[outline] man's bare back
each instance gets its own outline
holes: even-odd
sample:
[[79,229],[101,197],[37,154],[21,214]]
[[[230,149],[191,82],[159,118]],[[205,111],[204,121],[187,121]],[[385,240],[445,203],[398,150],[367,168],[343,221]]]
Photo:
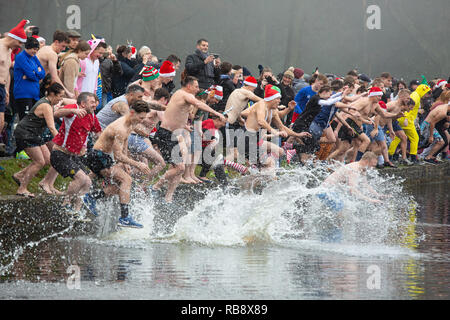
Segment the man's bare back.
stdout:
[[44,68],[46,74],[50,73],[50,69],[49,65],[53,63],[55,64],[55,68],[56,68],[56,64],[58,60],[58,56],[51,46],[44,46],[38,51],[36,55],[39,60]]

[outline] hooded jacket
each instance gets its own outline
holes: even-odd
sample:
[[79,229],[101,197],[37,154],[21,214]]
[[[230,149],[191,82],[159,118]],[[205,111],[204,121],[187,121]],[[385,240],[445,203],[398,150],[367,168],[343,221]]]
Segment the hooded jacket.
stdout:
[[87,75],[84,77],[78,77],[77,84],[77,90],[80,92],[90,92],[96,94],[97,90],[99,69],[99,61],[98,59],[93,62],[90,57],[99,44],[105,40],[101,39],[95,39],[93,40],[89,40],[88,42],[91,47],[91,51],[86,59],[80,61],[80,71]]

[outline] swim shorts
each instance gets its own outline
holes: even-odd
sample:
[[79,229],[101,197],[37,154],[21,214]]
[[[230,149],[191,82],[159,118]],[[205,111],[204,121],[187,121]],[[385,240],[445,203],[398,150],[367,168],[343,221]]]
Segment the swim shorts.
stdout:
[[86,163],[90,170],[100,177],[102,176],[101,173],[102,170],[111,168],[115,163],[113,159],[109,154],[105,153],[102,151],[94,149],[93,149],[89,151],[87,156]]
[[[178,141],[175,135],[170,131],[161,127],[160,127],[156,133],[154,138],[153,143],[157,145],[162,156],[166,163],[174,164],[178,164],[183,162]],[[179,149],[172,150],[177,147]]]
[[137,134],[132,133],[129,137],[128,142],[128,148],[130,152],[138,154],[145,152],[150,146],[145,142],[145,138]]
[[81,157],[74,155],[67,154],[61,151],[57,150],[52,150],[50,157],[50,162],[53,168],[64,178],[69,177],[73,178],[77,173],[80,170],[84,169],[84,165],[82,161]]

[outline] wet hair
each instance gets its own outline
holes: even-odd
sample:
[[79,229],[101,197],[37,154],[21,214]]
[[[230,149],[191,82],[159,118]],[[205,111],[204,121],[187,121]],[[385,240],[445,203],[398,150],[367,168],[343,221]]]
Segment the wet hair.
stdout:
[[201,44],[202,42],[206,42],[209,43],[209,41],[203,38],[199,39],[197,42],[197,46]]
[[24,45],[25,49],[39,49],[40,47],[39,41],[36,38],[32,37],[28,37]]
[[122,45],[117,48],[117,53],[119,57],[120,55],[120,57],[124,55],[124,54],[127,55],[131,52],[131,48],[127,47],[129,46]]
[[318,93],[320,94],[321,93],[330,91],[333,89],[328,85],[324,85],[326,86],[322,86]]
[[135,84],[128,86],[126,90],[126,94],[128,94],[138,92],[145,92],[145,89],[142,87],[136,84]]
[[243,68],[239,65],[233,65],[232,69],[235,70],[239,70]]
[[130,109],[134,110],[137,113],[141,113],[145,112],[146,113],[150,112],[149,104],[146,102],[142,100],[137,100],[130,105]]
[[164,88],[161,87],[161,88],[156,89],[154,95],[154,100],[160,100],[162,98],[167,98],[165,99],[170,100],[170,94],[168,90]]
[[232,64],[228,62],[222,62],[220,66],[220,72],[222,75],[227,74],[232,70]]
[[330,85],[333,91],[337,92],[337,91],[341,90],[344,86],[344,82],[341,80],[336,79],[338,80],[333,80]]
[[56,30],[53,35],[53,42],[57,42],[56,41],[60,42],[64,42],[69,43],[70,41],[67,33],[63,31],[59,30]]
[[79,42],[74,50],[75,53],[86,51],[90,51],[91,49],[90,45],[85,41],[83,40]]
[[181,63],[181,59],[177,56],[173,54],[172,54],[168,56],[166,60],[167,60],[173,63],[173,64],[180,63]]
[[409,106],[414,105],[416,104],[414,100],[411,98],[410,98],[408,102],[408,104]]
[[378,157],[374,152],[368,151],[370,152],[367,152],[362,156],[361,161],[365,161],[376,160],[378,159]]
[[53,83],[48,87],[46,91],[46,95],[50,95],[50,93],[54,93],[52,94],[57,95],[62,92],[66,92],[65,91],[64,87],[60,84],[56,82],[54,83]]
[[194,82],[194,81],[198,81],[199,80],[195,77],[191,76],[186,76],[181,83],[181,86],[184,87],[185,87],[190,84]]

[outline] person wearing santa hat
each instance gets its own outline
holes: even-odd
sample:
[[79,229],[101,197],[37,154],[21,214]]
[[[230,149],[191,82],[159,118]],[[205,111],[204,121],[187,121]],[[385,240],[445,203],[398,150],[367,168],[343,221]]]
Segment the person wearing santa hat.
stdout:
[[[363,123],[373,125],[372,130],[366,130],[366,133],[362,132],[357,138],[361,144],[356,155],[356,159],[352,159],[352,161],[359,161],[364,153],[367,149],[370,144],[370,138],[366,135],[369,134],[372,136],[378,136],[380,128],[378,127],[378,123],[374,123],[371,118],[378,114],[379,115],[384,118],[394,118],[402,114],[400,113],[395,114],[383,111],[379,104],[384,93],[380,87],[372,87],[369,92],[368,97],[362,98],[356,101],[353,106],[355,107],[355,113],[356,117],[352,117],[352,118],[359,129]],[[359,119],[357,118],[359,113]],[[354,112],[352,110],[350,113]]]
[[11,55],[13,51],[18,49],[27,41],[27,37],[24,29],[25,25],[30,22],[27,20],[22,20],[16,27],[12,29],[7,33],[5,38],[0,39],[0,132],[2,132],[4,125],[4,117],[6,105],[9,104],[10,79]]
[[[263,168],[268,173],[274,174],[275,160],[273,157],[278,158],[284,155],[284,150],[276,145],[266,140],[268,136],[266,133],[270,133],[271,136],[278,136],[285,137],[292,136],[300,138],[311,137],[311,133],[305,132],[297,133],[283,125],[277,110],[281,100],[281,92],[279,88],[273,85],[266,85],[264,91],[264,100],[257,102],[251,107],[241,113],[241,116],[246,118],[245,125],[245,134],[239,135],[238,140],[238,151],[240,155],[245,155],[245,159],[248,160],[251,165],[255,165]],[[278,130],[274,129],[271,125],[273,121]]]
[[227,115],[227,125],[221,130],[224,137],[227,151],[226,159],[232,161],[236,158],[237,137],[236,134],[243,131],[244,120],[241,117],[241,113],[248,105],[249,101],[256,102],[262,101],[263,99],[253,93],[257,86],[257,81],[253,76],[249,76],[244,79],[242,87],[233,91],[229,97],[225,108],[225,112]]
[[438,81],[435,86],[432,93],[434,101],[435,100],[437,100],[442,93],[443,91],[448,90],[447,86],[448,84],[449,83],[445,80],[442,79]]

